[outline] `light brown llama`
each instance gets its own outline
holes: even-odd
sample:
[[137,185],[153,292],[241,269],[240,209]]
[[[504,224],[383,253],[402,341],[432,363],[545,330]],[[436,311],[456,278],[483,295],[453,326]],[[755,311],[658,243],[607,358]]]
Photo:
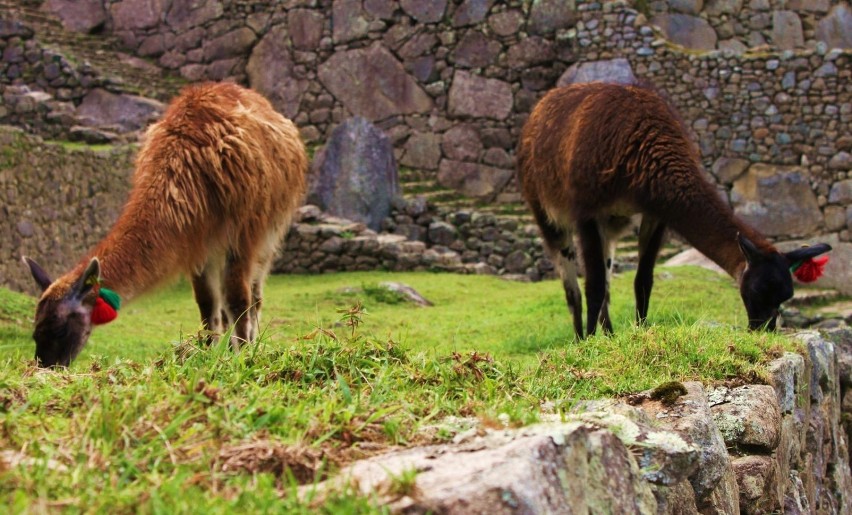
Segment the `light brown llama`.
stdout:
[[35,315],[36,358],[41,366],[69,365],[86,344],[92,327],[92,314],[101,284],[129,301],[181,272],[189,274],[203,325],[214,333],[222,333],[227,325],[234,322],[231,343],[236,347],[257,337],[263,286],[275,252],[305,191],[306,152],[294,123],[277,113],[266,99],[252,91],[230,83],[192,85],[173,100],[160,121],[149,127],[137,158],[132,190],[122,212],[107,236],[71,270],[53,282],[33,260],[23,258],[43,291]]
[[737,279],[752,329],[762,327],[774,329],[779,306],[793,295],[791,268],[832,248],[824,243],[783,254],[752,228],[737,218],[712,185],[701,176],[698,154],[677,114],[661,97],[646,87],[588,83],[553,89],[536,105],[524,127],[517,151],[518,177],[522,192],[535,216],[547,248],[560,274],[577,338],[583,338],[582,300],[577,279],[577,258],[573,235],[578,233],[586,275],[587,335],[595,334],[598,320],[606,332],[613,331],[608,309],[612,261],[617,240],[629,227],[632,214],[642,214],[639,236],[639,261],[634,284],[637,322],[645,321],[653,282],[653,269],[667,226]]

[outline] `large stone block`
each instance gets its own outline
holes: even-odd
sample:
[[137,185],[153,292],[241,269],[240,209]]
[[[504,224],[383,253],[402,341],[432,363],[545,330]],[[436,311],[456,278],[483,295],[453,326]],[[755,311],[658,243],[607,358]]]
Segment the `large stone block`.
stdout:
[[441,157],[441,148],[440,146],[441,136],[431,132],[414,132],[405,143],[404,152],[400,160],[400,164],[417,169],[428,170],[436,170]]
[[455,72],[449,94],[449,111],[451,115],[462,116],[485,117],[500,120],[506,119],[512,110],[513,100],[511,85],[501,80],[486,78],[461,70]]
[[718,37],[715,31],[705,19],[683,14],[658,14],[651,19],[651,24],[659,26],[668,39],[687,48],[707,51],[715,49]]
[[550,33],[573,26],[578,17],[575,0],[534,0],[532,4],[529,19],[529,33],[542,35]]
[[438,177],[438,182],[442,185],[456,190],[468,196],[487,199],[491,199],[503,189],[513,174],[512,170],[502,169],[474,163],[455,161],[445,159],[440,162]]
[[832,8],[828,15],[819,21],[816,31],[816,39],[823,41],[831,48],[852,48],[852,8],[846,3],[840,3]]
[[447,0],[401,0],[401,6],[406,13],[419,22],[424,23],[434,23],[439,21],[443,18],[447,5]]
[[461,39],[450,55],[451,61],[457,66],[469,68],[481,68],[487,66],[493,62],[501,50],[502,46],[499,42],[490,39],[482,33],[478,31],[468,31]]
[[103,25],[106,21],[106,12],[104,6],[104,2],[100,0],[48,0],[42,6],[42,8],[54,14],[62,21],[63,27],[69,30],[77,32],[88,33]]
[[772,34],[772,42],[775,47],[783,50],[796,48],[804,46],[804,37],[801,19],[799,18],[798,14],[792,11],[773,11],[772,21],[773,25]]
[[403,66],[389,51],[378,43],[370,47],[340,52],[335,54],[319,66],[318,76],[323,85],[352,113],[376,121],[400,114],[427,113],[432,109],[433,102],[430,96],[419,86],[414,78],[407,74]]
[[194,27],[200,26],[207,22],[215,19],[223,14],[223,3],[215,0],[194,0],[192,1],[183,1],[173,2],[169,10],[166,15],[165,22],[177,33],[182,33]]
[[113,27],[114,31],[141,29],[151,28],[158,24],[161,20],[162,14],[167,5],[166,0],[120,0],[119,2],[112,3],[109,8],[112,16]]
[[564,86],[577,83],[592,82],[598,81],[621,84],[630,84],[634,83],[636,79],[629,61],[624,58],[614,58],[616,59],[583,62],[581,63],[576,63],[567,69],[557,81],[557,86]]
[[126,132],[142,129],[151,122],[157,119],[164,110],[165,106],[158,101],[133,95],[112,93],[104,89],[97,88],[92,90],[84,97],[82,102],[77,108],[77,116],[82,123],[89,126],[112,126],[117,127]]
[[288,22],[287,26],[292,43],[296,49],[309,51],[316,50],[322,37],[325,19],[321,13],[314,10],[306,9],[294,9],[288,12]]
[[253,49],[246,67],[246,72],[250,86],[268,98],[275,108],[286,116],[293,118],[299,113],[301,100],[308,87],[309,83],[294,74],[294,65],[290,51],[287,28],[283,25],[278,25],[270,29],[267,33]]
[[362,8],[362,4],[361,0],[334,0],[332,8],[332,36],[335,43],[338,44],[344,43],[364,37],[368,34],[369,23]]
[[370,122],[360,117],[354,117],[335,128],[327,144],[317,155],[313,163],[309,202],[316,204],[331,214],[364,223],[373,230],[380,231],[382,221],[389,216],[393,199],[399,194],[398,172],[390,139]]
[[734,182],[731,197],[735,212],[746,221],[768,236],[790,236],[797,237],[811,234],[818,229],[823,220],[816,197],[809,183],[809,175],[805,169],[794,166],[778,166],[761,163],[756,163],[750,167],[747,173]]

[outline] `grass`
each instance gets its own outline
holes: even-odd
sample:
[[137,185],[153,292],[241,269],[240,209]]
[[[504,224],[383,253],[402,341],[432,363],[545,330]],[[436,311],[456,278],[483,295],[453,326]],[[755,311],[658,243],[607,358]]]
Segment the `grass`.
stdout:
[[[263,511],[349,513],[382,511],[371,500],[343,493],[320,504],[300,492],[350,461],[398,446],[444,441],[456,430],[444,422],[449,416],[476,417],[486,424],[522,425],[536,421],[543,402],[567,411],[577,399],[628,394],[670,381],[699,380],[710,382],[742,377],[760,380],[766,360],[793,346],[782,335],[745,332],[743,309],[730,280],[696,268],[659,268],[648,328],[632,325],[631,274],[615,279],[613,312],[617,335],[572,342],[560,284],[554,281],[530,284],[508,282],[492,277],[418,273],[404,274],[372,273],[271,277],[266,289],[264,338],[235,355],[226,345],[202,346],[197,341],[196,311],[188,287],[182,282],[124,307],[117,321],[96,330],[86,350],[68,371],[41,371],[33,368],[28,318],[35,301],[0,289],[0,488],[0,501],[15,512],[60,510],[119,513]],[[377,292],[377,283],[386,279],[408,283],[436,305],[421,309]],[[405,476],[397,482],[400,496],[412,487],[413,478]]]

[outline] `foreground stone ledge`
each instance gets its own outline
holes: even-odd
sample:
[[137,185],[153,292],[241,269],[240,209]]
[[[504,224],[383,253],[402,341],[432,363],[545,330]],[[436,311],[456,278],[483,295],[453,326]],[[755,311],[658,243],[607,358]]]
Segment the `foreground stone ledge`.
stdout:
[[525,513],[818,513],[835,514],[851,512],[852,485],[847,438],[842,419],[852,416],[841,408],[841,386],[852,383],[846,367],[836,365],[851,362],[852,331],[845,329],[822,334],[810,331],[792,335],[802,346],[802,354],[786,353],[768,365],[771,385],[752,385],[706,389],[698,382],[683,383],[687,392],[669,406],[653,400],[647,392],[622,400],[584,402],[568,415],[542,415],[542,423],[518,429],[489,429],[477,426],[460,433],[450,443],[400,450],[351,464],[333,478],[315,487],[305,487],[303,494],[318,494],[320,499],[330,491],[344,490],[373,497],[398,513],[494,514]]

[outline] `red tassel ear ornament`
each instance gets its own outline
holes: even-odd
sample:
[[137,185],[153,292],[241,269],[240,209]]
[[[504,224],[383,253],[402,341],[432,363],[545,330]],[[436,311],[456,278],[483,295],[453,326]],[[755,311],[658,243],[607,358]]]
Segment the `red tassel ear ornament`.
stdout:
[[91,321],[93,325],[100,325],[108,323],[117,318],[117,312],[120,308],[120,299],[118,295],[111,290],[104,288],[99,288],[98,295],[91,316]]
[[793,274],[799,282],[810,283],[815,281],[823,275],[825,266],[829,260],[829,256],[825,255],[820,257],[810,258],[797,265],[793,270]]

